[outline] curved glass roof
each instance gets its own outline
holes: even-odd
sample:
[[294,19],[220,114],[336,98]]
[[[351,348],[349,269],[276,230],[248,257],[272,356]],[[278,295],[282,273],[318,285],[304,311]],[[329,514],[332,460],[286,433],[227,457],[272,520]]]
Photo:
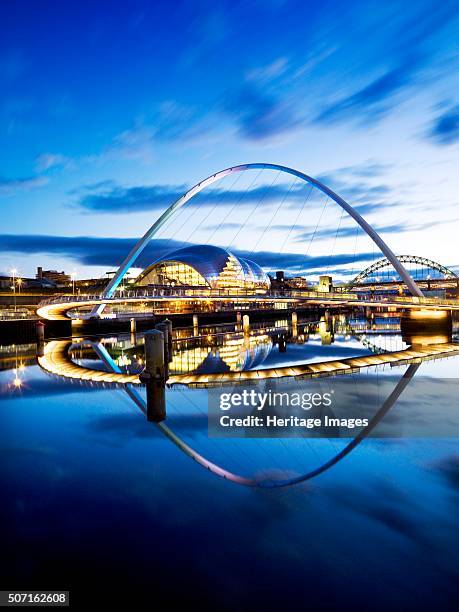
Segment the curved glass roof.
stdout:
[[252,261],[238,257],[229,251],[223,248],[211,245],[193,245],[168,253],[154,262],[139,276],[139,280],[147,275],[150,270],[156,265],[163,262],[178,262],[191,266],[210,284],[216,281],[227,265],[230,258],[235,258],[241,267],[244,278],[243,282],[261,283],[265,284],[269,287],[270,282],[269,278],[259,265]]
[[248,275],[250,280],[252,280],[255,282],[265,282],[269,280],[266,274],[262,268],[255,262],[251,260],[239,258],[238,259],[242,265],[244,272],[246,276]]
[[218,277],[225,267],[230,253],[224,249],[210,245],[195,245],[177,250],[167,254],[154,263],[159,263],[163,261],[175,261],[189,265],[199,272],[206,280]]

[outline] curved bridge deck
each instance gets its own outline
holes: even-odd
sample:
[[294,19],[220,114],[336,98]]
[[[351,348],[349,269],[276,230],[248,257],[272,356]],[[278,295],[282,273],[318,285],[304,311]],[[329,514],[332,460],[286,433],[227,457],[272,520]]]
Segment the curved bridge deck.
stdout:
[[[68,313],[72,310],[86,308],[93,308],[103,304],[110,305],[133,305],[144,303],[157,304],[160,309],[169,302],[205,302],[217,305],[219,312],[235,312],[241,308],[241,303],[249,304],[255,308],[268,308],[277,305],[289,306],[299,308],[311,305],[322,306],[360,306],[436,310],[459,310],[459,300],[453,299],[443,299],[400,296],[364,298],[354,293],[326,293],[314,291],[293,291],[286,294],[278,294],[273,292],[263,295],[257,295],[241,293],[233,294],[222,291],[210,291],[205,293],[194,290],[177,290],[168,292],[128,292],[124,295],[109,298],[100,296],[70,296],[55,298],[40,303],[37,312],[38,316],[51,320],[66,320],[70,317]],[[124,316],[130,316],[128,312]]]

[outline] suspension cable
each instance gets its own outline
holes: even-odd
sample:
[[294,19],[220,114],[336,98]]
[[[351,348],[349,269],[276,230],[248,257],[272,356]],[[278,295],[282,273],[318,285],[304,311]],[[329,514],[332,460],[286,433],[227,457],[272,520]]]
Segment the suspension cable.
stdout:
[[252,187],[260,175],[264,168],[261,168],[244,193],[242,191],[240,196],[222,219],[218,226],[213,231],[208,240],[209,243],[218,230],[222,227],[223,223],[227,220],[229,216],[242,199],[243,195],[249,191]]
[[255,251],[268,230],[271,226],[276,216],[286,199],[293,187],[293,186],[297,179],[295,178],[287,192],[284,196],[279,204],[276,209],[269,223],[265,228],[261,235],[252,249],[249,255],[252,255]]
[[328,196],[326,194],[324,201],[323,207],[318,220],[315,228],[310,240],[306,253],[306,258],[309,254],[311,246],[316,234],[324,212],[327,205],[328,200]]
[[[215,210],[221,203],[223,199],[225,192],[223,189],[220,189],[219,195],[216,199],[216,201],[211,211],[207,216],[207,218],[211,219],[213,214]],[[198,224],[196,224],[192,227],[191,231],[185,240],[187,243],[198,229]],[[230,188],[230,191],[239,179],[242,173],[238,173]],[[195,206],[196,209],[200,209],[200,206]]]
[[280,174],[280,171],[278,171],[270,185],[266,185],[266,186],[256,205],[249,213],[244,221],[239,227],[239,228],[229,244],[228,244],[226,248],[229,249],[232,244],[233,244],[237,237],[245,226],[250,218],[255,212],[264,200],[268,192],[273,186]]
[[314,187],[310,184],[310,189],[308,194],[306,198],[303,200],[303,203],[299,212],[284,241],[281,248],[279,253],[281,254],[287,243],[290,237],[293,230],[296,226],[299,219],[305,207],[308,202]]
[[327,276],[328,274],[332,263],[332,259],[334,255],[336,244],[338,234],[340,230],[343,217],[345,211],[342,209],[339,222],[336,230],[331,253],[328,259],[328,262],[326,270]]

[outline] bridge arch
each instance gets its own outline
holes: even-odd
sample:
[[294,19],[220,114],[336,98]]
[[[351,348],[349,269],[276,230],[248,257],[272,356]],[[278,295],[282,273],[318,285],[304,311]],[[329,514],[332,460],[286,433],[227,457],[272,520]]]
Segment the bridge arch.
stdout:
[[[410,255],[401,255],[397,256],[398,262],[419,264],[429,268],[434,269],[441,273],[446,277],[451,278],[457,278],[457,275],[450,269],[432,260],[418,256]],[[362,282],[369,276],[375,272],[391,264],[390,260],[386,256],[371,265],[361,272],[353,279],[349,285],[351,287]]]
[[[408,289],[413,296],[424,297],[421,291],[406,269],[386,243],[365,219],[347,202],[323,183],[302,172],[286,166],[268,163],[248,163],[227,168],[208,177],[194,186],[178,199],[158,218],[131,250],[119,268],[103,294],[103,297],[111,297],[127,272],[134,263],[158,230],[170,219],[174,212],[183,206],[196,195],[207,187],[229,175],[253,169],[270,169],[297,177],[315,187],[329,197],[353,218],[378,247],[394,267],[406,284]],[[106,305],[102,304],[93,310],[92,316],[99,316]]]

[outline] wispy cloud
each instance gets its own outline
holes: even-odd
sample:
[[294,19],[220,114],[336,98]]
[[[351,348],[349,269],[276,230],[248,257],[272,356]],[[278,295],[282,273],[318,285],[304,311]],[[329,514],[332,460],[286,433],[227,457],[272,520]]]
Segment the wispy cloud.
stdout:
[[[163,209],[177,200],[189,189],[191,185],[142,185],[123,187],[112,181],[108,180],[85,186],[70,193],[78,197],[76,205],[82,210],[101,213],[121,213]],[[307,201],[309,205],[323,202],[324,196],[318,189],[303,181],[273,183],[271,177],[271,183],[267,181],[244,189],[232,189],[221,187],[209,187],[189,202],[188,206],[208,206],[236,204],[240,207],[254,205],[259,202],[266,204],[283,201],[286,208],[297,208]],[[362,179],[379,178],[387,166],[373,162],[365,164],[343,168],[316,177],[351,203],[362,215],[385,207],[397,205],[392,188],[387,184],[380,181],[375,184]]]
[[[339,122],[349,122],[362,125],[377,121],[396,107],[409,91],[417,93],[430,74],[431,69],[436,66],[436,79],[454,60],[454,56],[448,56],[439,41],[445,29],[452,28],[459,15],[458,3],[446,1],[440,4],[422,2],[412,6],[410,11],[403,10],[403,5],[386,8],[370,18],[364,15],[360,24],[345,22],[349,17],[332,1],[325,25],[321,12],[313,12],[308,19],[320,36],[310,36],[309,50],[304,49],[305,61],[297,47],[293,58],[281,53],[265,64],[246,69],[242,76],[242,83],[238,88],[230,87],[223,95],[222,111],[236,124],[239,134],[244,138],[255,141],[269,141],[295,130],[304,129],[312,123],[328,124]],[[356,42],[356,38],[367,35],[370,29],[374,32],[373,43]],[[326,64],[331,69],[327,76],[316,67],[323,62],[331,62],[331,57],[335,57],[335,63]],[[349,66],[341,65],[337,58],[340,54],[350,62]],[[316,91],[321,107],[317,112],[317,102],[311,97],[311,91]],[[357,2],[353,10],[363,13]],[[342,81],[348,70],[350,78]],[[211,105],[207,111],[215,112]],[[350,46],[353,51],[349,56]]]
[[113,143],[104,150],[99,157],[103,159],[118,158],[129,160],[140,161],[144,163],[150,163],[155,159],[154,130],[149,126],[139,124],[122,132],[115,137]]
[[33,177],[28,177],[12,179],[4,179],[0,178],[0,194],[10,195],[16,192],[21,191],[28,191],[46,185],[48,181],[47,177],[41,176],[31,176]]
[[[26,254],[49,253],[73,259],[83,265],[104,266],[118,266],[137,241],[135,238],[115,238],[75,237],[40,235],[0,235],[0,240],[3,251]],[[374,260],[374,253],[337,253],[333,255],[307,256],[303,253],[278,253],[267,251],[260,251],[252,252],[244,250],[232,250],[236,254],[254,260],[268,271],[283,270],[295,272],[306,271],[313,268],[330,267]],[[144,267],[157,259],[178,248],[182,248],[189,243],[160,239],[151,241],[136,263],[137,267]]]
[[351,166],[346,166],[335,170],[333,174],[340,175],[345,175],[366,178],[376,178],[386,174],[394,166],[387,162],[382,162],[370,159],[365,162]]
[[[78,206],[84,210],[102,213],[120,213],[162,209],[170,205],[182,196],[190,186],[184,185],[164,185],[138,186],[123,188],[110,181],[85,187],[85,191],[91,191],[81,196],[78,201]],[[188,206],[219,205],[236,204],[240,206],[246,206],[253,205],[262,200],[266,204],[286,197],[297,202],[306,198],[310,187],[305,183],[299,183],[292,186],[286,184],[270,185],[269,183],[244,190],[227,190],[220,188],[210,188],[189,202]]]
[[389,110],[389,99],[409,84],[416,70],[418,62],[413,58],[408,61],[385,71],[382,75],[376,78],[367,85],[354,93],[330,105],[318,115],[317,121],[328,123],[344,119],[363,121],[363,112],[366,119],[370,118],[375,119]]
[[237,122],[240,135],[252,140],[261,140],[288,132],[299,126],[301,122],[293,105],[288,100],[265,93],[252,85],[246,85],[238,90],[227,93],[223,108],[227,115]]
[[59,168],[63,168],[71,164],[72,162],[69,157],[65,156],[61,154],[47,153],[42,153],[36,157],[35,162],[35,167],[38,172],[45,172],[52,169]]
[[288,58],[284,56],[278,58],[267,64],[248,70],[246,76],[247,80],[263,85],[271,83],[273,79],[280,77],[287,71],[288,65]]
[[161,185],[147,186],[140,186],[125,188],[119,186],[110,181],[106,181],[95,186],[95,193],[89,193],[81,197],[78,202],[78,206],[83,210],[100,213],[117,213],[136,212],[148,210],[159,210],[164,208],[171,204],[181,196],[186,191],[186,187]]
[[312,256],[308,256],[303,253],[278,253],[266,251],[261,251],[253,252],[240,250],[235,252],[241,256],[255,261],[267,271],[283,270],[295,273],[303,272],[307,273],[310,269],[319,268],[331,269],[335,266],[371,261],[374,259],[374,252],[346,253],[341,253]]
[[[336,235],[338,239],[349,237],[355,237],[359,234],[361,235],[365,232],[355,223],[345,227],[341,227],[337,230],[335,227],[315,230],[315,228],[309,228],[306,232],[298,233],[293,241],[297,242],[309,241],[312,237],[315,241],[333,239]],[[421,223],[396,223],[385,225],[373,225],[373,229],[382,237],[388,234],[399,234],[411,232],[419,232],[430,228],[436,225],[449,224],[452,220],[434,220]]]
[[385,54],[387,65],[375,69],[379,72],[364,85],[352,91],[328,105],[318,114],[317,121],[328,123],[342,120],[356,122],[367,125],[369,120],[374,122],[398,104],[397,95],[422,82],[424,74],[435,62],[439,48],[435,41],[445,27],[449,26],[458,19],[459,9],[457,3],[453,1],[433,5],[429,3],[419,3],[414,11],[402,15],[398,26],[387,41]]
[[[73,259],[84,265],[118,266],[139,238],[101,238],[82,236],[74,237],[43,235],[6,235],[0,235],[0,243],[4,252],[27,254],[36,254],[43,253],[56,255]],[[185,243],[169,240],[153,240],[138,260],[138,266],[145,266],[155,259],[162,256],[171,250],[185,246]]]
[[459,104],[450,106],[442,111],[434,120],[428,132],[428,137],[440,144],[445,145],[450,145],[459,142]]

